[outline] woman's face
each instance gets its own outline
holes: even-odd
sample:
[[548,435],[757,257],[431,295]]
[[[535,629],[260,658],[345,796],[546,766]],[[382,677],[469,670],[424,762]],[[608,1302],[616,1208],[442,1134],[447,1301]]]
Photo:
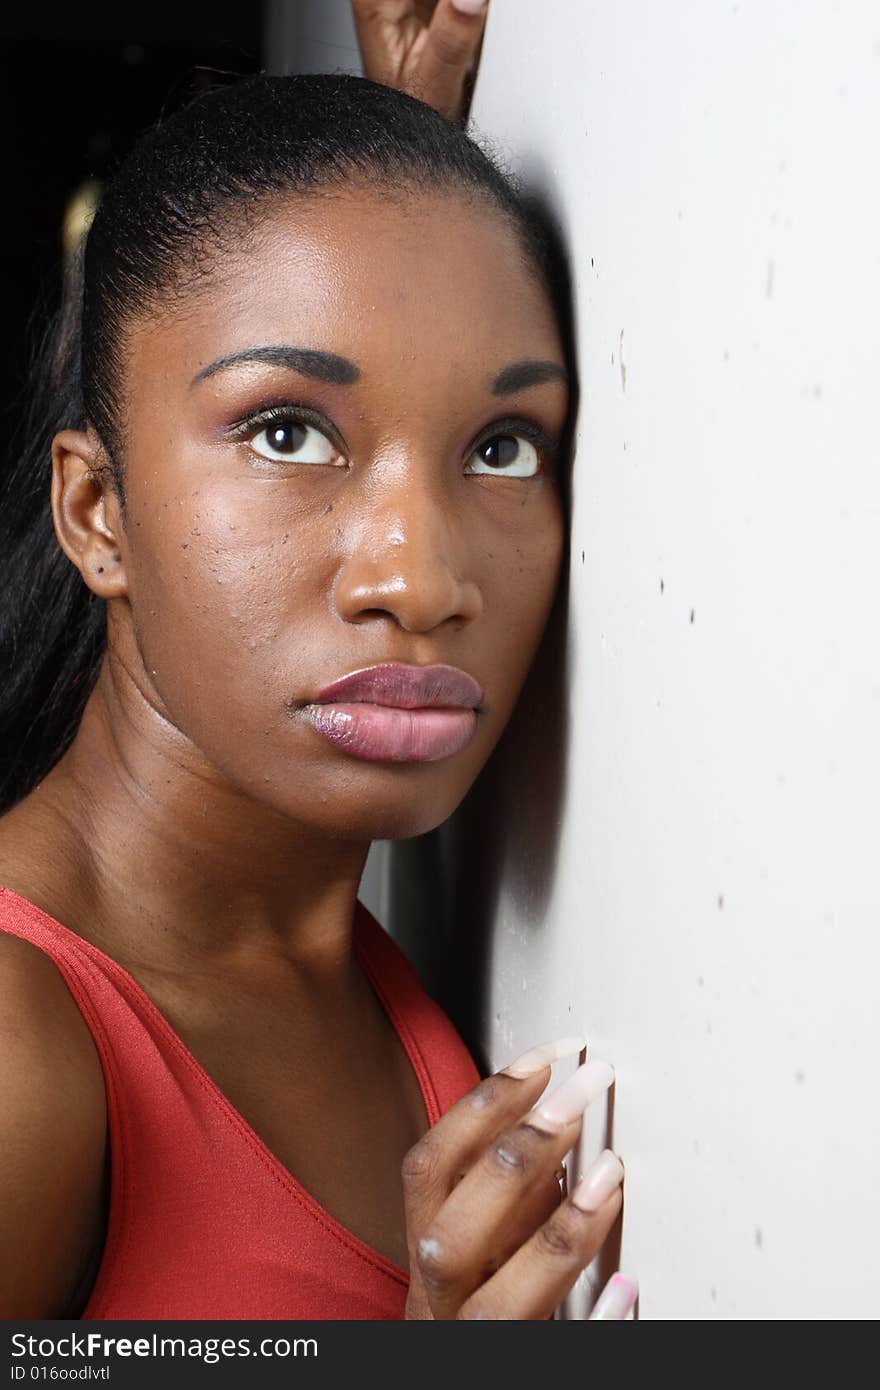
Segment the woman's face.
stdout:
[[[564,545],[563,516],[553,454],[566,420],[567,386],[545,366],[564,363],[559,335],[546,294],[523,263],[516,234],[493,208],[444,193],[391,199],[376,190],[354,190],[270,205],[254,236],[225,254],[198,289],[160,315],[136,321],[127,340],[125,391],[127,520],[120,544],[127,596],[108,605],[108,644],[123,653],[142,695],[184,735],[193,757],[248,799],[331,835],[364,840],[418,836],[445,820],[470,788],[503,731],[534,657],[554,599]],[[390,661],[459,666],[483,687],[472,735],[459,751],[429,760],[369,760],[327,740],[302,713],[322,687],[360,668]],[[545,365],[530,373],[510,369],[531,361]]]

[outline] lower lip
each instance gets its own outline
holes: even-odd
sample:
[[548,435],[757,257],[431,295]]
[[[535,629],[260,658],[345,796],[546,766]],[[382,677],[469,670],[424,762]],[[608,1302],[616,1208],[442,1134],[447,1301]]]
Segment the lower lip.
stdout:
[[368,761],[428,762],[451,756],[460,751],[469,743],[475,732],[477,717],[472,708],[430,708],[408,709],[363,703],[311,704],[302,708],[302,714],[319,733],[346,752]]

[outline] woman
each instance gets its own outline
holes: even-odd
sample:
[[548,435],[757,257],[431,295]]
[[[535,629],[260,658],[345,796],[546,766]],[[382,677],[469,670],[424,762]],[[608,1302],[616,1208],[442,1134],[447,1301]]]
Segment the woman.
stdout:
[[[555,1174],[578,1137],[584,1105],[613,1080],[607,1065],[591,1061],[541,1104],[553,1057],[583,1048],[580,1038],[543,1046],[483,1082],[450,1022],[420,988],[411,966],[355,897],[371,840],[421,835],[447,818],[474,783],[510,717],[554,601],[566,537],[556,460],[569,402],[547,247],[527,204],[460,128],[412,97],[359,78],[256,78],[205,93],[140,142],[105,193],[48,356],[44,392],[31,411],[31,456],[17,459],[3,498],[9,598],[4,618],[4,773],[0,849],[0,968],[6,1016],[0,1090],[5,1141],[0,1169],[0,1303],[4,1317],[197,1318],[547,1318],[601,1246],[621,1207],[622,1164],[609,1152],[564,1201]],[[606,1316],[624,1317],[635,1292],[619,1283]]]

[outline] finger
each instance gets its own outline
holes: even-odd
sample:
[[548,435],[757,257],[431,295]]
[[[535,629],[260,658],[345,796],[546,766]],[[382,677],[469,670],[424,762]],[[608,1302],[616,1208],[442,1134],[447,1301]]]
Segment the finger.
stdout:
[[625,1320],[635,1304],[638,1294],[638,1283],[617,1272],[613,1275],[603,1289],[590,1315],[589,1320]]
[[[544,1222],[558,1206],[560,1197],[555,1169],[577,1140],[585,1107],[609,1087],[614,1071],[604,1062],[590,1062],[582,1067],[518,1125],[501,1133],[454,1189],[416,1243],[416,1267],[435,1318],[454,1318],[462,1305]],[[615,1184],[622,1179],[622,1167],[612,1155]]]
[[363,75],[373,81],[392,86],[398,86],[407,57],[424,26],[419,5],[413,0],[351,0],[353,16],[362,61]]
[[428,1297],[418,1271],[417,1242],[458,1181],[462,1179],[487,1145],[518,1120],[534,1105],[547,1085],[553,1061],[579,1053],[586,1056],[586,1043],[582,1037],[569,1037],[534,1047],[503,1069],[481,1082],[449,1109],[406,1155],[401,1169],[411,1283],[407,1298],[407,1318],[433,1318]]
[[623,1164],[609,1151],[605,1151],[583,1181],[592,1183],[591,1192],[581,1193],[581,1185],[510,1259],[462,1305],[457,1315],[459,1319],[539,1320],[549,1318],[560,1302],[570,1291],[581,1272],[598,1254],[622,1208]]
[[411,1261],[414,1257],[415,1243],[455,1186],[486,1148],[504,1131],[520,1120],[537,1101],[550,1079],[552,1062],[585,1051],[586,1045],[582,1037],[568,1037],[531,1049],[506,1067],[485,1079],[451,1107],[406,1154],[401,1170]]
[[486,0],[478,6],[478,0],[438,0],[431,22],[414,43],[409,66],[407,89],[451,119],[458,119],[463,109],[465,81],[477,63],[487,12]]

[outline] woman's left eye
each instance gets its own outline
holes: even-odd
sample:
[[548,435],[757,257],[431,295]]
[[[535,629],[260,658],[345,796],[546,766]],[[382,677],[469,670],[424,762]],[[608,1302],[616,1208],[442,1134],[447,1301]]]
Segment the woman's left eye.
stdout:
[[503,433],[486,440],[477,447],[470,456],[470,460],[477,460],[486,467],[475,470],[479,473],[494,473],[509,477],[530,477],[538,473],[540,468],[540,460],[538,451],[534,443],[522,435],[510,433]]
[[336,448],[320,430],[304,421],[293,419],[284,419],[265,425],[249,439],[249,446],[262,458],[275,462],[292,462],[308,464],[325,464],[331,462],[337,453]]

